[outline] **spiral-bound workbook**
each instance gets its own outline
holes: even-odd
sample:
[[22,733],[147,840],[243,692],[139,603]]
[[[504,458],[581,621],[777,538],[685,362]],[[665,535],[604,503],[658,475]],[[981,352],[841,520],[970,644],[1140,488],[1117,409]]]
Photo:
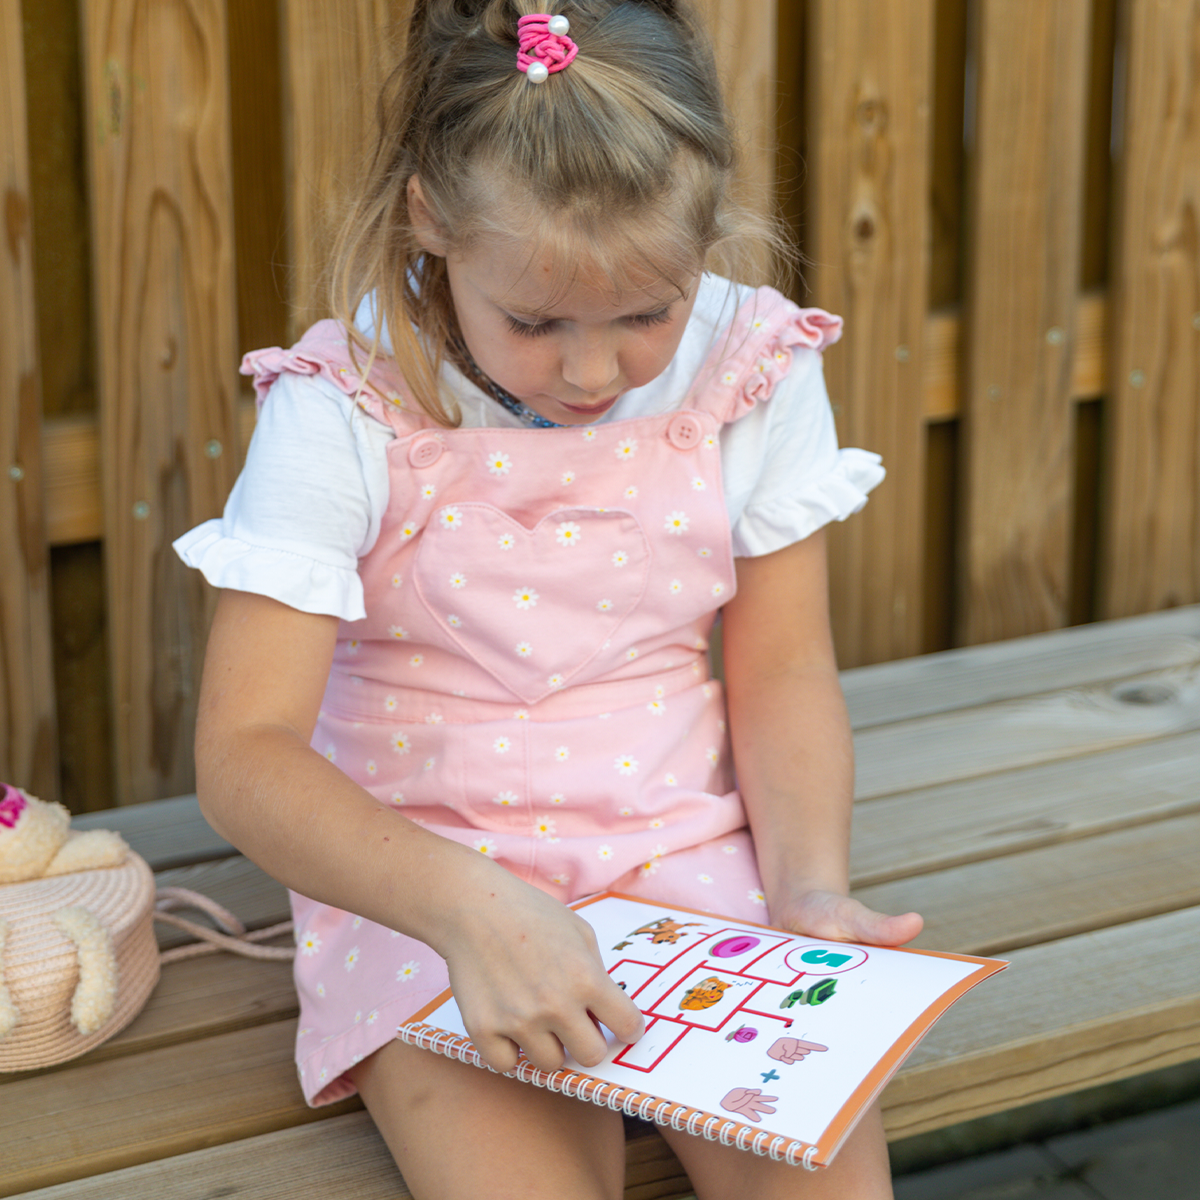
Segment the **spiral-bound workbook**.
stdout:
[[[640,1041],[626,1046],[606,1030],[610,1051],[598,1066],[585,1068],[569,1059],[563,1069],[547,1073],[522,1060],[511,1074],[519,1079],[708,1139],[811,1168],[828,1165],[856,1123],[934,1021],[968,990],[1008,964],[998,960],[920,950],[890,949],[814,939],[751,923],[607,892],[571,905],[595,928],[607,972],[645,1014],[646,1030]],[[449,990],[397,1029],[401,1040],[482,1067]]]

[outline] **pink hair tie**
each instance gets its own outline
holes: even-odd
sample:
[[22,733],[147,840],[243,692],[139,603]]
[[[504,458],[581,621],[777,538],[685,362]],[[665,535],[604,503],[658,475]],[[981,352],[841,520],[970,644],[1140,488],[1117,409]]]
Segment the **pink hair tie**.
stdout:
[[528,82],[538,84],[544,82],[550,74],[563,70],[573,61],[578,52],[578,45],[567,36],[570,26],[567,17],[542,13],[523,16],[518,21],[519,48],[517,58],[518,69],[526,73]]

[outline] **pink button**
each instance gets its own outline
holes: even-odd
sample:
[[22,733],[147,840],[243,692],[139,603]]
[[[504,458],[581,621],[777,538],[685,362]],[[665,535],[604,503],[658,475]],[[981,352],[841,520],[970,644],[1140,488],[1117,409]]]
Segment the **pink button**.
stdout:
[[431,466],[438,461],[443,452],[443,446],[435,435],[419,435],[410,446],[408,457],[410,463],[413,467],[422,468]]
[[667,427],[667,438],[674,447],[680,450],[686,451],[694,449],[699,443],[703,432],[702,426],[698,418],[689,413],[677,413],[671,419]]

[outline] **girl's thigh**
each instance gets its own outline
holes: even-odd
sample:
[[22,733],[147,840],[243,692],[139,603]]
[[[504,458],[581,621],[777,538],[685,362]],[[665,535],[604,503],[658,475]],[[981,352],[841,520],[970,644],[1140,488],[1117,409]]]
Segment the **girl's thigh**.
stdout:
[[877,1106],[871,1109],[851,1134],[830,1167],[813,1172],[665,1128],[662,1133],[683,1164],[699,1200],[786,1200],[893,1200],[890,1169],[881,1116]]
[[624,1130],[619,1114],[396,1041],[383,1047],[349,1071],[416,1200],[477,1200],[481,1196],[527,1200],[620,1200],[624,1186]]

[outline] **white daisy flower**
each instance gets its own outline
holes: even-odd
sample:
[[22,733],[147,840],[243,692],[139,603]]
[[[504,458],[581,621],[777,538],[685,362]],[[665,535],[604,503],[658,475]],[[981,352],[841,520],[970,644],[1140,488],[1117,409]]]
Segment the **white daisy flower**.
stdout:
[[565,761],[569,758],[570,754],[569,748],[564,745],[557,747],[554,753],[557,761],[561,762]]
[[593,428],[589,428],[582,431],[582,436],[584,440],[589,442],[595,440],[597,434],[597,430]]
[[566,798],[564,794],[560,792],[550,795],[550,803],[556,805],[560,805],[564,803]]
[[361,644],[359,639],[351,639],[347,645],[347,651],[348,655],[353,656],[357,655]]
[[712,585],[711,592],[714,597],[719,597],[723,595],[725,590],[725,585],[721,582],[717,582]]
[[619,809],[619,815],[625,817],[632,816],[634,810],[630,807],[626,806]]
[[521,641],[514,648],[516,654],[521,657],[526,658],[530,657],[533,653],[533,646],[527,641]]
[[624,494],[627,499],[634,499],[639,495],[637,485],[631,485],[626,488]]
[[626,656],[627,660],[632,661],[638,657],[639,652],[636,647],[631,647],[626,652]]
[[411,522],[407,522],[402,525],[401,534],[404,540],[411,539],[419,531],[419,527],[415,524]]
[[725,384],[730,385],[734,384],[737,379],[735,372],[729,371],[722,377]]
[[462,626],[462,621],[460,617],[454,614],[449,614],[446,619],[447,620],[447,624],[454,628],[458,628]]
[[700,882],[706,884],[711,884],[713,881],[713,877],[706,873],[700,873],[697,877]]
[[404,793],[400,792],[394,792],[391,798],[391,803],[398,806],[402,806],[406,804],[406,799]]
[[647,827],[654,829],[662,828],[665,823],[663,819],[657,817],[650,820]]
[[709,547],[699,548],[697,552],[700,557],[705,558],[711,557],[713,552]]
[[622,567],[628,563],[629,559],[628,553],[623,550],[617,550],[612,556],[612,564],[617,567]]
[[501,754],[507,753],[511,748],[512,744],[510,739],[504,736],[500,736],[495,739],[493,743],[493,748],[496,753]]
[[303,936],[299,943],[300,954],[306,957],[311,957],[315,955],[320,951],[322,943],[320,937],[316,932],[310,931]]
[[555,673],[548,678],[548,686],[556,689],[562,687],[565,681],[565,677],[560,673]]
[[397,625],[390,625],[388,631],[390,636],[397,640],[405,640],[410,636],[408,631],[401,626]]
[[738,853],[738,846],[730,844],[722,847],[722,852],[727,855],[732,855]]
[[473,849],[482,853],[489,857],[494,859],[498,852],[498,847],[496,843],[485,837],[476,840],[472,843]]
[[424,761],[423,768],[427,772],[432,770],[436,765],[436,758],[431,756]]
[[561,485],[569,485],[575,481],[576,475],[574,471],[564,471],[560,478]]
[[538,593],[531,587],[520,587],[513,593],[513,601],[519,609],[526,610],[535,607],[540,597]]
[[318,982],[316,989],[317,995],[320,997],[324,997],[326,994],[326,990],[323,982]]
[[504,550],[509,550],[513,548],[515,544],[515,539],[513,535],[509,533],[503,533],[498,539],[498,546]]
[[414,668],[419,667],[424,663],[424,657],[420,654],[414,654],[409,661],[409,665]]
[[660,858],[664,856],[668,853],[668,848],[660,844],[656,844],[652,852],[652,858]]
[[727,727],[726,723],[724,719],[719,719],[717,725],[718,723],[718,729],[723,735],[726,731]]
[[682,582],[677,579],[676,580],[672,580],[668,586],[668,589],[671,594],[679,594],[683,588]]
[[748,898],[751,902],[765,907],[765,896],[761,890],[750,890],[747,894]]
[[344,966],[347,972],[352,971],[356,966],[360,956],[360,951],[359,947],[355,946],[345,955]]
[[366,770],[369,776],[374,776],[377,772],[378,768],[376,762],[373,760],[368,760],[366,764]]
[[558,544],[565,547],[576,545],[581,539],[581,530],[578,524],[574,522],[563,522],[556,527],[556,540]]
[[607,599],[601,599],[597,604],[598,611],[605,612],[610,611],[614,606],[612,600],[605,598]]
[[619,442],[615,449],[616,456],[621,459],[630,459],[636,454],[638,447],[638,441],[634,438],[627,438]]
[[323,755],[331,762],[336,762],[337,758],[337,754],[336,747],[331,743],[327,745]]
[[706,756],[710,762],[710,763],[715,764],[719,761],[719,751],[714,747],[709,747],[706,751]]
[[683,511],[672,511],[665,519],[664,527],[666,531],[673,534],[680,535],[688,529],[690,519]]
[[713,694],[713,687],[711,683],[706,683],[701,687],[702,694],[705,699],[710,699]]
[[372,1010],[367,1016],[366,1020],[368,1025],[373,1025],[379,1020],[380,1015],[378,1010]]
[[518,796],[510,790],[506,790],[501,792],[492,798],[492,802],[500,806],[506,807],[515,805],[520,802]]
[[456,590],[465,587],[467,582],[466,576],[460,572],[456,572],[450,576],[450,586]]
[[550,881],[561,886],[567,886],[570,882],[570,876],[565,873],[559,873],[550,877]]
[[529,718],[528,710],[520,709],[514,713],[514,719],[521,720],[528,720]]
[[662,716],[665,712],[665,704],[660,700],[654,700],[647,705],[648,711],[657,716]]
[[706,489],[706,481],[701,477],[698,476],[692,479],[691,484],[692,488],[697,491],[702,491]]
[[396,709],[398,702],[394,695],[388,695],[385,699],[383,706],[387,712],[392,712]]
[[661,685],[657,685],[654,690],[654,695],[656,699],[663,699],[665,695],[665,688]]
[[420,972],[420,965],[419,961],[413,960],[402,965],[398,970],[396,974],[396,982],[408,982]]
[[597,851],[598,857],[602,860],[610,860],[613,856],[614,852],[611,846],[605,844],[598,847]]
[[392,749],[399,754],[408,754],[412,746],[412,742],[409,734],[401,730],[393,733],[389,739]]
[[654,874],[659,870],[660,864],[659,860],[652,858],[641,865],[640,869],[640,873],[643,877]]
[[556,831],[556,822],[548,817],[543,816],[535,820],[534,829],[534,836],[540,839],[553,838]]
[[421,494],[424,499],[432,499],[436,494],[436,486],[430,483],[426,483],[421,489]]
[[618,756],[614,761],[615,769],[621,774],[627,776],[634,774],[638,768],[638,761],[631,756],[627,755]]
[[460,510],[454,507],[448,507],[443,509],[440,515],[440,522],[443,528],[450,530],[456,530],[462,527],[463,523],[463,516]]
[[503,476],[509,473],[512,465],[511,460],[507,454],[501,453],[495,453],[488,456],[488,469],[491,474],[495,476]]
[[678,782],[676,776],[672,773],[668,772],[664,778],[664,782],[669,786],[678,786]]
[[396,589],[397,589],[401,586],[403,581],[401,576],[398,574],[394,574],[391,581],[391,586]]
[[444,722],[444,717],[441,713],[435,712],[431,712],[426,716],[425,720],[427,724],[439,724]]

